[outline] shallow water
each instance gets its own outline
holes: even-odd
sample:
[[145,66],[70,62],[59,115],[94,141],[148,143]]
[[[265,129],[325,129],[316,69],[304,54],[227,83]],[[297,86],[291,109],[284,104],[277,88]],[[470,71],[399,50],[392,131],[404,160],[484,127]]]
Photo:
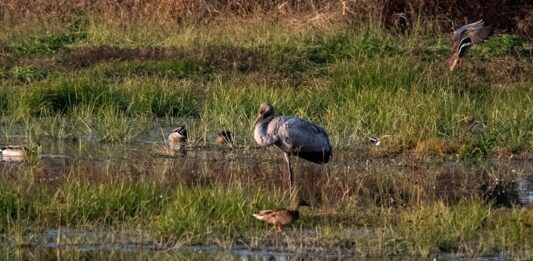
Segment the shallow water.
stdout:
[[[50,229],[43,232],[34,243],[22,246],[15,246],[15,244],[4,243],[0,249],[0,258],[8,260],[98,260],[102,259],[109,260],[220,260],[239,260],[243,261],[266,260],[353,260],[360,259],[353,253],[341,250],[328,252],[322,252],[304,249],[297,253],[279,250],[274,247],[266,247],[262,249],[251,249],[245,246],[234,246],[228,249],[210,245],[196,246],[162,245],[151,241],[140,233],[120,231],[120,232],[59,229]],[[432,256],[429,260],[467,260],[465,256],[450,254],[440,254]],[[418,258],[402,255],[389,257],[388,260],[428,260],[428,258]],[[494,255],[480,257],[474,260],[507,260],[505,255]]]
[[[413,189],[412,185],[419,186],[427,196],[454,201],[466,196],[477,194],[500,205],[510,206],[516,204],[533,205],[533,162],[525,160],[494,159],[476,163],[467,163],[449,160],[440,160],[432,162],[403,157],[387,159],[375,159],[359,158],[355,153],[348,151],[336,151],[333,162],[323,165],[318,165],[297,159],[292,160],[296,184],[309,189],[308,193],[317,195],[330,190],[336,199],[358,187],[360,197],[372,196],[375,204],[400,204],[413,199],[402,198],[401,189]],[[172,154],[164,140],[155,138],[128,144],[114,144],[93,142],[65,143],[42,142],[44,153],[38,157],[38,175],[40,182],[61,182],[74,169],[83,169],[87,178],[98,179],[108,175],[122,175],[129,178],[140,176],[161,175],[176,181],[194,184],[229,183],[237,179],[271,188],[288,187],[286,165],[280,152],[274,148],[269,149],[249,147],[231,148],[212,145],[200,147],[190,146],[185,150]],[[23,161],[4,158],[0,161],[0,179],[7,178],[15,179],[26,166]],[[375,199],[373,189],[378,181],[390,188]]]
[[[404,157],[385,159],[373,159],[363,158],[351,151],[335,151],[333,161],[325,165],[317,165],[296,159],[293,166],[297,183],[313,203],[325,207],[332,206],[340,199],[346,197],[356,197],[361,205],[400,206],[435,200],[444,200],[452,203],[466,197],[476,196],[481,197],[501,207],[510,207],[516,205],[533,205],[533,162],[525,160],[494,159],[476,163],[466,163],[453,160],[438,160],[434,162]],[[160,131],[147,132],[135,142],[124,144],[99,143],[94,141],[62,142],[42,141],[43,152],[33,164],[40,164],[35,172],[38,182],[52,186],[63,183],[73,170],[81,172],[89,179],[98,180],[111,175],[119,175],[129,179],[150,176],[164,177],[169,185],[179,183],[200,185],[218,183],[227,184],[237,180],[258,186],[270,188],[287,188],[286,165],[280,152],[275,149],[268,149],[245,146],[230,148],[209,143],[205,146],[189,145],[186,150],[173,154]],[[120,232],[60,230],[50,228],[42,233],[41,237],[22,248],[12,242],[3,242],[0,255],[8,259],[40,260],[51,259],[171,259],[175,258],[204,260],[219,259],[254,260],[283,260],[356,258],[352,253],[336,252],[326,253],[307,250],[297,253],[280,251],[269,246],[262,249],[250,249],[242,245],[225,250],[214,246],[179,247],[159,244],[136,232]],[[28,165],[26,161],[5,158],[0,161],[0,181],[8,179],[18,179],[20,174]],[[11,142],[24,144],[22,136],[11,136]],[[441,256],[439,260],[455,259]],[[349,230],[345,233],[362,233]],[[0,144],[7,143],[0,139]]]

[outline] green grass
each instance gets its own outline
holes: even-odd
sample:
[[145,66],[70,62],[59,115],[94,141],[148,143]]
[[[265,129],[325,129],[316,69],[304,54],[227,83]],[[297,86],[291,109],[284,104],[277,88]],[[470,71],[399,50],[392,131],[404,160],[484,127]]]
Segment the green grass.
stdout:
[[[40,170],[34,167],[21,169],[19,180],[4,180],[0,186],[0,231],[8,238],[20,244],[31,242],[38,237],[41,228],[116,230],[135,230],[146,234],[149,239],[188,245],[207,244],[224,248],[242,244],[257,248],[278,244],[272,227],[252,218],[251,214],[262,209],[289,205],[291,196],[287,192],[266,189],[244,170],[237,171],[228,183],[221,179],[208,185],[187,182],[186,170],[173,172],[172,176],[156,175],[152,166],[142,170],[136,177],[121,172],[121,168],[111,167],[104,173],[86,174],[84,165],[72,166],[69,176],[55,185],[38,182]],[[375,182],[364,175],[338,176],[341,180],[323,176],[322,188],[303,189],[302,195],[315,195],[319,190],[322,200],[318,201],[311,196],[312,208],[303,208],[301,221],[287,227],[287,244],[284,248],[293,251],[348,251],[363,256],[385,256],[404,255],[425,257],[437,253],[456,253],[472,257],[503,252],[519,257],[533,247],[532,211],[529,207],[502,208],[480,199],[476,189],[465,190],[476,186],[481,176],[473,174],[462,181],[465,195],[460,199],[447,199],[433,188],[440,174],[424,173],[413,187],[413,176],[398,178],[399,173],[372,173]],[[339,188],[330,185],[339,184],[341,189],[363,181],[362,190],[348,190],[348,197],[338,195]],[[196,175],[209,175],[209,170],[204,170]],[[497,174],[502,181],[512,177]]]
[[[382,155],[409,151],[425,140],[435,137],[461,146],[446,151],[462,158],[483,157],[497,151],[528,152],[532,146],[531,80],[527,76],[530,45],[511,35],[495,36],[485,44],[473,49],[465,67],[451,75],[444,64],[449,48],[444,34],[428,35],[415,32],[410,35],[394,35],[376,29],[354,30],[338,25],[333,30],[292,28],[271,22],[254,22],[240,29],[226,25],[184,28],[167,34],[155,29],[154,36],[138,30],[138,38],[127,39],[125,34],[108,35],[116,29],[94,22],[75,27],[76,21],[63,34],[77,34],[83,30],[83,36],[51,52],[26,52],[22,61],[7,65],[0,95],[3,116],[12,119],[29,117],[58,116],[77,118],[77,112],[84,111],[86,117],[97,119],[91,128],[96,129],[100,140],[114,142],[129,142],[138,134],[126,129],[120,134],[110,135],[114,127],[152,117],[184,117],[197,119],[202,130],[223,128],[236,131],[238,136],[248,136],[259,102],[272,101],[279,114],[294,114],[325,126],[337,149],[362,148],[369,135],[390,137]],[[483,133],[472,134],[464,118],[484,122]],[[502,59],[513,63],[513,71],[505,72],[507,64],[497,63]],[[7,48],[6,55],[20,55],[16,48]],[[15,38],[7,46],[20,46],[21,39]],[[143,44],[150,36],[159,39],[160,43],[149,41]],[[241,145],[249,145],[250,139],[240,139]],[[135,36],[135,28],[128,28],[127,32]],[[63,136],[77,136],[71,132]],[[50,56],[59,58],[50,62]]]
[[[349,164],[362,158],[387,157],[398,154],[471,160],[516,153],[530,158],[533,146],[532,65],[532,45],[512,35],[497,35],[482,45],[474,47],[462,68],[450,74],[445,62],[449,54],[448,32],[416,30],[404,35],[391,33],[372,25],[355,28],[336,22],[326,28],[252,19],[197,25],[160,26],[153,24],[118,24],[81,16],[63,24],[7,25],[0,29],[0,134],[4,141],[52,141],[58,144],[76,142],[80,156],[88,143],[133,143],[158,126],[159,119],[173,124],[186,122],[192,151],[212,146],[210,135],[224,129],[236,133],[235,147],[252,153],[251,129],[260,103],[269,100],[280,115],[296,115],[324,126],[330,134],[338,162]],[[122,168],[111,165],[83,166],[77,161],[61,183],[40,182],[49,166],[36,159],[3,168],[2,173],[14,174],[17,178],[2,178],[0,185],[0,232],[23,245],[41,228],[58,227],[143,230],[156,240],[189,244],[213,244],[225,247],[238,244],[254,247],[271,246],[277,242],[270,227],[251,218],[250,214],[261,209],[290,205],[290,195],[253,179],[266,175],[262,163],[254,168],[234,166],[229,170],[197,165],[191,170],[185,157],[174,157],[163,162],[147,156],[151,165],[145,166],[142,159]],[[357,166],[326,165],[319,189],[307,192],[317,198],[313,209],[303,209],[303,220],[290,227],[288,248],[293,251],[318,250],[349,250],[361,256],[431,255],[442,252],[457,252],[471,257],[508,251],[518,256],[532,249],[531,207],[503,209],[483,200],[477,192],[482,186],[477,175],[464,175],[460,179],[473,188],[445,198],[433,188],[445,171],[422,177],[382,171],[392,175],[353,175]],[[269,180],[284,172],[285,166],[273,168],[268,158]],[[382,146],[370,146],[369,136],[382,138]],[[366,234],[351,233],[352,229],[370,232]],[[506,168],[495,174],[512,172]],[[162,141],[169,134],[161,131]]]
[[276,205],[281,204],[282,194],[278,192],[273,193],[258,189],[251,190],[244,188],[244,183],[227,187],[221,186],[208,187],[200,189],[193,187],[178,187],[174,194],[170,196],[171,199],[169,204],[154,223],[154,226],[159,233],[174,238],[189,234],[193,237],[193,241],[199,244],[203,244],[214,242],[211,235],[224,235],[224,237],[236,238],[245,237],[246,233],[251,229],[257,229],[262,226],[251,217],[251,213],[257,211],[257,206]]
[[87,37],[87,30],[89,26],[89,22],[87,18],[82,16],[78,16],[73,18],[71,23],[68,28],[68,31],[64,33],[59,33],[46,36],[38,36],[30,37],[21,42],[19,42],[9,46],[10,52],[19,57],[44,54],[57,53],[65,49],[67,45],[75,43],[78,41],[83,40]]

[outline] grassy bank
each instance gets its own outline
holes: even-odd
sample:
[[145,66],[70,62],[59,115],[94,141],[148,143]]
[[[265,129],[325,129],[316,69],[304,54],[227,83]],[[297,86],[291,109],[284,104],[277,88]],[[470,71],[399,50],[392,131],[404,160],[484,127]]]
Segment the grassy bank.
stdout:
[[[174,27],[118,26],[84,16],[74,17],[63,26],[44,24],[36,31],[31,27],[8,26],[2,29],[0,109],[6,126],[17,122],[38,122],[42,117],[67,119],[74,126],[83,126],[96,134],[93,139],[112,142],[126,142],[134,140],[136,135],[146,130],[137,127],[140,122],[159,117],[183,117],[200,123],[193,126],[194,132],[204,136],[209,130],[228,129],[237,132],[239,145],[251,145],[249,131],[259,103],[266,100],[272,102],[280,114],[293,114],[324,125],[329,132],[336,149],[355,148],[365,150],[368,136],[384,137],[384,146],[373,155],[386,155],[410,151],[420,154],[456,154],[466,158],[492,154],[530,152],[532,147],[531,77],[532,45],[512,35],[496,35],[483,45],[474,48],[464,67],[452,74],[444,64],[450,52],[446,32],[434,31],[428,34],[423,27],[407,35],[392,34],[373,25],[354,28],[342,23],[330,23],[321,27],[306,26],[300,23],[290,24],[259,19],[235,20],[230,19],[206,26],[184,25]],[[84,136],[73,128],[64,130],[66,136],[77,138]],[[37,138],[46,138],[48,134],[36,131]]]
[[[318,251],[364,256],[393,256],[397,255],[426,256],[438,253],[456,253],[471,257],[501,253],[516,257],[527,256],[533,246],[532,207],[513,205],[513,180],[532,177],[525,176],[522,169],[512,165],[490,165],[477,167],[464,173],[458,169],[452,170],[412,168],[370,165],[368,170],[354,173],[353,169],[362,167],[353,163],[332,166],[328,173],[335,171],[335,176],[314,173],[315,177],[301,177],[303,195],[313,207],[302,209],[302,219],[294,225],[289,226],[285,235],[277,235],[271,227],[252,218],[250,214],[262,209],[289,205],[291,196],[275,181],[274,188],[268,188],[279,172],[271,173],[273,167],[283,169],[283,162],[257,169],[253,164],[244,164],[229,174],[226,168],[234,168],[232,163],[210,164],[202,169],[171,161],[163,166],[150,161],[146,165],[136,164],[136,172],[124,172],[128,165],[109,165],[104,173],[98,164],[77,164],[66,170],[68,174],[52,180],[45,166],[18,168],[17,178],[3,177],[0,192],[0,230],[4,241],[19,246],[42,244],[43,229],[59,228],[67,232],[74,230],[98,233],[117,231],[138,231],[143,237],[142,242],[156,242],[163,245],[214,245],[227,249],[237,245],[260,249],[274,246],[299,253]],[[98,244],[137,240],[135,235],[130,239],[99,237],[92,238],[82,233],[79,237],[65,235],[69,240],[55,240],[53,244]],[[250,175],[250,168],[256,168],[256,174]]]

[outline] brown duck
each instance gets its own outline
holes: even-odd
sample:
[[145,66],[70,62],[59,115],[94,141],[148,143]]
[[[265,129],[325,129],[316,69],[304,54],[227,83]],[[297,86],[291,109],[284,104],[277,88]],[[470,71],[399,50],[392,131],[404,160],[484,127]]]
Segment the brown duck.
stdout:
[[215,137],[215,143],[222,146],[226,145],[228,146],[232,146],[233,144],[234,139],[234,135],[233,133],[229,131],[224,130],[219,132],[218,132],[216,136]]
[[299,218],[299,208],[302,206],[310,206],[308,203],[301,199],[297,199],[294,203],[291,209],[281,208],[270,210],[263,210],[258,213],[252,215],[257,219],[263,221],[267,223],[275,225],[277,231],[283,231],[284,226],[291,223]]

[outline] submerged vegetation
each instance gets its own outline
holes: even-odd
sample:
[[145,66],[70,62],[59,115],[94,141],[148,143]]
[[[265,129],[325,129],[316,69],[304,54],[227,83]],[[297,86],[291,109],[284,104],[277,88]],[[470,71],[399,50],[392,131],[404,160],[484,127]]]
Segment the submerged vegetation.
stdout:
[[[3,143],[44,144],[45,155],[18,163],[0,161],[0,244],[12,246],[38,245],[43,229],[140,231],[153,245],[176,246],[205,244],[228,249],[236,245],[252,249],[272,246],[298,253],[317,251],[363,256],[430,255],[447,251],[472,257],[501,253],[512,256],[531,256],[533,244],[533,212],[530,204],[522,204],[513,190],[519,180],[530,179],[533,142],[533,45],[517,24],[508,25],[521,36],[503,30],[503,22],[494,17],[498,33],[481,45],[473,47],[464,65],[451,74],[446,64],[451,48],[448,37],[452,25],[407,13],[403,20],[388,21],[387,12],[369,4],[381,2],[338,1],[297,1],[300,5],[276,1],[250,1],[234,7],[229,1],[204,1],[204,6],[195,6],[196,1],[177,1],[184,5],[131,3],[124,9],[108,2],[88,6],[88,1],[72,1],[59,6],[46,2],[25,4],[17,0],[0,2],[0,139]],[[304,183],[302,194],[311,201],[312,208],[302,210],[302,217],[282,237],[250,216],[260,208],[287,207],[293,195],[284,190],[280,178],[286,169],[279,158],[256,154],[250,131],[260,102],[270,101],[280,114],[297,115],[327,128],[335,153],[333,162],[318,170],[304,163],[296,163],[297,179]],[[186,124],[189,137],[188,150],[179,156],[161,143],[176,124]],[[224,129],[234,134],[231,149],[216,147],[223,157],[198,156],[214,147],[213,134]],[[510,160],[510,168],[491,165],[490,159]],[[371,170],[379,159],[392,159],[390,163],[379,170]],[[453,161],[466,161],[466,170],[450,170]],[[443,164],[430,171],[419,171],[433,160]],[[369,137],[380,138],[379,147],[369,142]],[[5,12],[21,7],[26,12]],[[399,22],[410,26],[392,28]],[[383,14],[384,22],[373,19]],[[138,143],[152,146],[139,148]]]

